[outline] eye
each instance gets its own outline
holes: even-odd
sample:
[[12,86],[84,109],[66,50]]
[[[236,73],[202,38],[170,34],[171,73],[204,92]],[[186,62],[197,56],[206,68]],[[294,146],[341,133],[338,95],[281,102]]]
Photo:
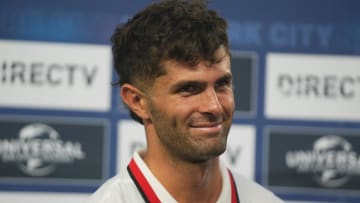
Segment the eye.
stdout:
[[216,82],[215,87],[215,89],[220,90],[224,88],[228,88],[230,87],[231,89],[232,85],[232,82],[231,77],[224,77],[226,78],[222,78]]
[[188,84],[181,86],[178,90],[179,93],[183,93],[194,94],[200,91],[200,87],[198,85],[194,84]]
[[195,81],[185,81],[187,82],[182,82],[176,85],[175,84],[174,90],[173,92],[182,96],[189,96],[197,94],[204,90],[206,84],[201,82]]

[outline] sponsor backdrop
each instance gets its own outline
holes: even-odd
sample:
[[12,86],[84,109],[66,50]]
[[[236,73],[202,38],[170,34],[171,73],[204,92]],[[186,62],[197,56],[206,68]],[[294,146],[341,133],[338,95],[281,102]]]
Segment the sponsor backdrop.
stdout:
[[[286,0],[242,0],[214,1],[209,5],[220,12],[228,21],[236,104],[236,112],[227,150],[221,159],[237,172],[262,184],[289,202],[360,202],[360,0],[328,0],[308,1]],[[118,96],[118,88],[111,85],[116,79],[112,66],[112,60],[109,39],[116,25],[124,22],[138,10],[151,2],[143,0],[135,1],[91,1],[0,0],[0,202],[81,202],[103,182],[125,167],[129,158],[135,150],[145,147],[144,132],[141,126],[130,119],[126,109]]]

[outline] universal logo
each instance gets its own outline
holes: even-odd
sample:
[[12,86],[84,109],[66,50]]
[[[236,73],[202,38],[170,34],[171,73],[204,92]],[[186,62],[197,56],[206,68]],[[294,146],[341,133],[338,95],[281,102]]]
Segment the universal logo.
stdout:
[[347,183],[352,175],[360,175],[360,154],[352,150],[352,145],[347,140],[342,137],[335,135],[328,135],[319,138],[314,142],[312,150],[300,150],[288,151],[286,154],[286,167],[297,170],[297,173],[304,174],[312,173],[316,182],[322,186],[331,188],[340,187]]
[[30,176],[46,176],[55,171],[58,164],[70,164],[77,160],[83,160],[86,155],[82,149],[82,145],[78,142],[67,141],[61,140],[59,133],[55,129],[48,125],[41,123],[32,123],[19,130],[19,139],[0,139],[0,157],[3,162],[11,162],[16,163],[21,171]]

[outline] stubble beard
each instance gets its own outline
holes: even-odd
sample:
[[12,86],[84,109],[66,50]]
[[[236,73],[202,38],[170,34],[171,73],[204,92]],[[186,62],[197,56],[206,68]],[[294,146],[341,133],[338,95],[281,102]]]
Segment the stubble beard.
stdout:
[[173,159],[194,163],[204,162],[210,159],[215,158],[222,154],[226,149],[227,141],[227,137],[230,129],[230,125],[228,122],[224,122],[222,131],[216,135],[207,135],[210,137],[218,137],[210,139],[220,139],[215,142],[210,142],[202,136],[193,135],[184,129],[180,128],[176,120],[168,117],[166,113],[156,110],[152,105],[152,112],[155,129],[157,133],[158,138],[160,141],[165,152],[169,154]]

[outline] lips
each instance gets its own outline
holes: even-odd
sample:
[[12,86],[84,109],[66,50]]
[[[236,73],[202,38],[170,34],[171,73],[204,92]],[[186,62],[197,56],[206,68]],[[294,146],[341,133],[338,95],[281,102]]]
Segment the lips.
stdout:
[[202,120],[203,121],[196,120],[198,121],[191,122],[189,126],[195,131],[192,131],[196,134],[209,136],[214,137],[214,136],[217,137],[222,130],[223,128],[223,122],[218,122],[220,121],[215,122],[211,122]]
[[216,126],[221,124],[225,121],[224,116],[219,115],[217,116],[210,114],[209,115],[197,116],[190,117],[187,122],[187,124],[193,127],[207,127]]
[[201,122],[199,123],[192,123],[191,122],[190,127],[197,128],[212,128],[221,126],[222,122],[204,122],[206,123]]
[[211,115],[207,116],[191,117],[188,121],[188,126],[197,132],[197,133],[207,135],[207,136],[212,135],[216,136],[221,132],[223,128],[224,120],[223,116],[218,116]]

